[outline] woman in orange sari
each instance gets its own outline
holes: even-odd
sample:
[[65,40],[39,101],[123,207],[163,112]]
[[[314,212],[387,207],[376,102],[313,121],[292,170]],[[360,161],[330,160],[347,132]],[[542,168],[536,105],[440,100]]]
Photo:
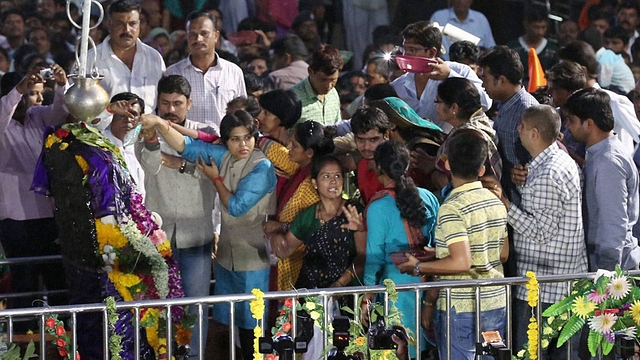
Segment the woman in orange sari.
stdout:
[[[300,211],[318,202],[319,198],[310,178],[310,171],[312,160],[317,157],[332,153],[334,149],[333,141],[325,136],[324,129],[320,123],[309,121],[295,125],[288,144],[289,159],[299,165],[299,171],[286,182],[279,190],[277,194],[277,221],[269,221],[264,227],[265,233],[270,236],[276,234],[286,234],[289,225]],[[300,246],[297,250],[293,251],[287,258],[278,261],[277,290],[290,290],[296,282],[301,268],[304,251],[304,247]]]

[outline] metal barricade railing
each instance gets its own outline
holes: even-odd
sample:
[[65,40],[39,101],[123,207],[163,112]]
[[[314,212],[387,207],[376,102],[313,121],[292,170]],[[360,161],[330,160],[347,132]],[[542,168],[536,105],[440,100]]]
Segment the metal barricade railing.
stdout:
[[[511,337],[512,329],[511,317],[512,311],[509,299],[511,298],[511,286],[527,284],[528,278],[523,277],[497,279],[448,281],[406,284],[396,284],[396,291],[401,292],[413,292],[416,311],[416,328],[411,330],[420,335],[421,302],[422,292],[431,289],[440,289],[445,291],[445,297],[448,321],[445,327],[447,341],[448,359],[451,355],[451,326],[450,322],[451,290],[457,288],[475,288],[477,310],[480,303],[480,288],[490,286],[505,286],[507,295],[506,329],[505,334],[507,347],[513,350]],[[168,338],[171,338],[171,311],[174,306],[196,306],[198,310],[198,320],[196,324],[202,330],[204,322],[207,318],[205,310],[214,304],[228,303],[231,309],[229,322],[230,340],[230,359],[236,358],[234,342],[235,334],[234,303],[248,302],[256,298],[251,294],[238,294],[191,298],[137,301],[116,303],[116,310],[129,309],[134,310],[135,344],[136,360],[140,349],[139,314],[140,309],[149,307],[164,308],[168,309],[167,320]],[[45,358],[45,319],[47,315],[57,314],[61,316],[66,315],[71,318],[72,355],[76,351],[77,331],[77,314],[84,313],[101,312],[103,320],[103,343],[105,360],[108,358],[108,337],[107,310],[104,303],[69,306],[57,306],[45,308],[12,309],[0,310],[0,320],[8,323],[9,342],[13,342],[13,319],[20,317],[34,317],[40,319],[40,350],[41,358]],[[389,308],[389,299],[385,286],[363,286],[357,287],[314,289],[303,289],[291,291],[270,292],[263,295],[265,300],[299,299],[311,296],[320,297],[325,310],[331,296],[353,296],[356,300],[360,294],[384,294],[385,316]],[[566,282],[568,295],[575,280],[595,278],[595,273],[582,274],[537,276],[538,283]],[[476,310],[476,340],[480,343],[480,315]],[[204,359],[205,345],[200,338],[198,355],[200,359]],[[295,305],[291,330],[296,334],[296,323]],[[541,311],[538,305],[536,315],[541,328]],[[172,342],[167,340],[167,353],[172,354]],[[323,323],[329,325],[329,314],[325,311]],[[417,341],[416,352],[418,360],[420,357],[420,341]],[[639,276],[640,271],[629,271],[628,275]],[[328,346],[328,339],[325,335],[324,346]],[[540,356],[541,349],[539,345],[538,350]],[[265,321],[266,313],[261,322]],[[266,326],[262,326],[263,332]]]

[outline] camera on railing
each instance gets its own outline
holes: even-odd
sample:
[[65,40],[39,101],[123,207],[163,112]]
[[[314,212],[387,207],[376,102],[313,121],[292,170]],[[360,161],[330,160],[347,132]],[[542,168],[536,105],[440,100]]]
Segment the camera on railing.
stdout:
[[313,337],[313,321],[307,312],[302,310],[297,313],[298,324],[295,339],[288,335],[277,336],[274,340],[272,337],[261,337],[258,339],[259,349],[259,353],[266,354],[271,354],[275,353],[282,360],[294,360],[294,353],[305,353],[308,349],[308,343]]
[[624,334],[618,334],[618,332],[615,336],[615,342],[614,346],[615,356],[616,359],[633,359],[636,353],[635,349],[635,345],[636,341],[635,341],[634,337]]
[[488,332],[483,332],[482,334],[484,342],[476,344],[476,355],[488,355],[493,356],[495,360],[511,360],[511,352],[509,348],[505,345],[498,331],[490,331]]
[[333,330],[333,340],[332,342],[335,347],[332,351],[328,357],[329,360],[359,360],[358,356],[352,355],[347,355],[344,350],[349,346],[350,340],[350,335],[349,331],[350,327],[350,319],[345,316],[336,316],[332,322]]
[[368,345],[370,350],[385,350],[389,349],[393,350],[397,349],[398,345],[391,337],[394,335],[403,340],[405,336],[401,330],[393,328],[387,328],[384,317],[378,314],[376,321],[372,323],[368,331]]

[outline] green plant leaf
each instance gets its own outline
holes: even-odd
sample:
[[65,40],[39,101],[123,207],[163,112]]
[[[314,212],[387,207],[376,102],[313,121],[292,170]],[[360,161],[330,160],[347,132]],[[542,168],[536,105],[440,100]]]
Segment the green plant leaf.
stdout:
[[342,308],[341,306],[341,310],[350,314],[355,315],[355,313],[352,309],[347,306],[343,306]]
[[563,344],[574,335],[579,332],[586,321],[576,315],[572,315],[568,321],[563,328],[558,338],[557,347],[559,347]]
[[603,341],[602,342],[602,351],[603,355],[608,355],[612,350],[615,344],[605,340]]
[[589,333],[588,342],[588,348],[590,353],[594,358],[596,355],[598,347],[599,348],[601,341],[602,343],[603,336],[602,334],[594,331],[590,331]]
[[33,341],[31,340],[27,346],[23,360],[26,360],[35,357],[37,357],[37,355],[35,355],[35,345]]
[[543,317],[557,316],[570,310],[574,299],[578,296],[575,294],[569,296],[547,308],[542,314]]

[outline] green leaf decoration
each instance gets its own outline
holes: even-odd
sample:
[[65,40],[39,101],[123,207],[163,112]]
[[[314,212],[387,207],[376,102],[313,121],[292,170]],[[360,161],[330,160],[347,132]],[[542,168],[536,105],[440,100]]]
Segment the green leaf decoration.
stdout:
[[607,285],[609,284],[610,280],[608,277],[604,276],[600,276],[597,281],[596,280],[595,287],[596,291],[600,294],[604,294],[606,291]]
[[593,357],[595,357],[598,349],[603,338],[603,335],[594,331],[590,331],[589,333],[588,340],[588,349],[590,353]]
[[571,309],[573,301],[577,296],[577,293],[569,296],[547,308],[541,315],[545,317],[556,316],[567,312]]
[[602,351],[603,355],[607,355],[612,351],[614,347],[614,343],[604,340],[603,342],[602,340]]
[[35,355],[35,345],[33,341],[32,342],[31,340],[27,346],[23,360],[24,360],[32,358],[37,357],[37,355]]
[[574,335],[580,331],[584,324],[585,324],[586,320],[581,318],[576,315],[572,315],[572,316],[567,323],[563,328],[558,338],[557,347],[559,347],[563,344]]
[[342,308],[341,306],[341,310],[355,316],[355,312],[352,309],[347,306],[343,306]]

